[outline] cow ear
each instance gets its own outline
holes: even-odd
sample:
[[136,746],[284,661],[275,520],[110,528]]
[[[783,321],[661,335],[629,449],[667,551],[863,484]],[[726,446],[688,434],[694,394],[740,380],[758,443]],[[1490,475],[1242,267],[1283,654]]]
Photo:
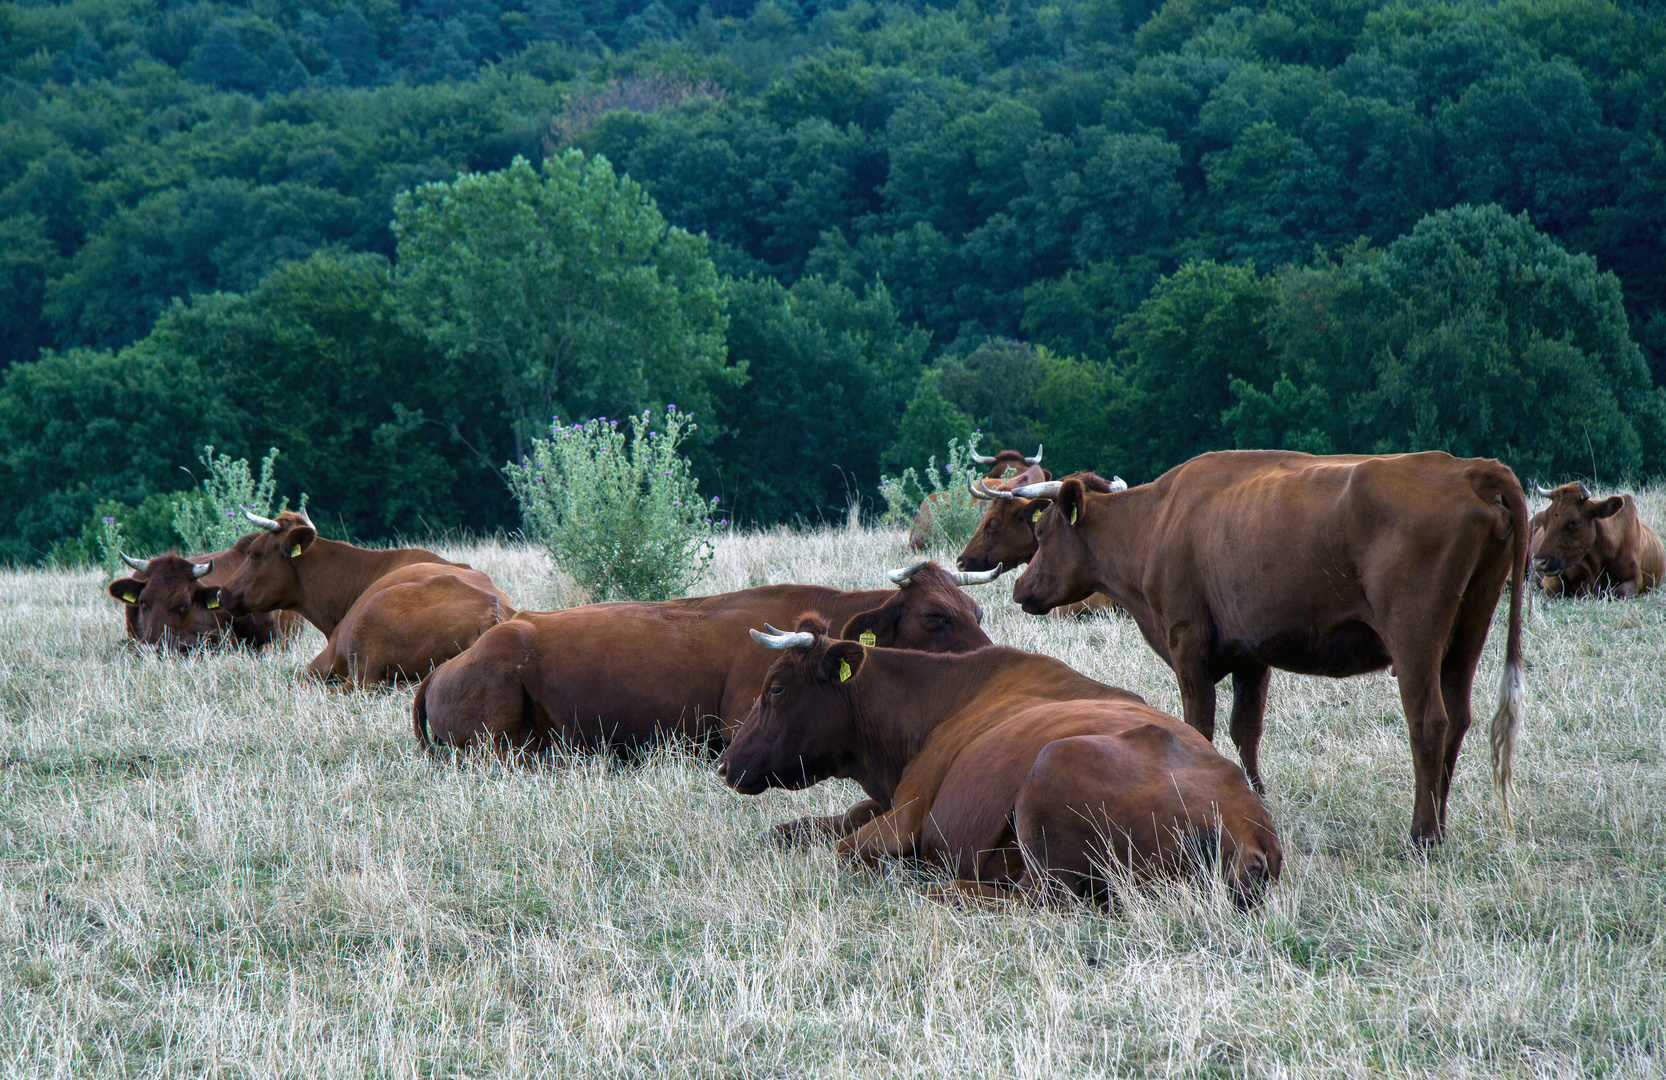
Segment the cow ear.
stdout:
[[1052,499],[1039,498],[1030,501],[1024,512],[1028,523],[1033,527],[1052,504]]
[[856,614],[846,623],[839,636],[846,640],[856,641],[865,646],[888,646],[895,640],[896,626],[902,604],[892,601],[874,609]]
[[820,665],[820,675],[823,680],[830,683],[845,683],[856,677],[862,666],[866,650],[862,645],[851,641],[839,641],[831,645],[823,656]]
[[285,553],[290,557],[297,557],[308,549],[317,538],[317,531],[311,525],[297,525],[290,530],[285,539],[284,543]]
[[1606,499],[1593,503],[1591,513],[1593,519],[1608,518],[1618,513],[1624,507],[1624,496],[1616,495]]
[[219,587],[197,587],[193,593],[193,604],[211,610],[216,610],[220,608]]
[[110,583],[107,590],[113,598],[124,603],[136,603],[144,587],[145,582],[132,578],[123,578]]
[[1076,526],[1086,500],[1086,489],[1079,479],[1065,480],[1059,492],[1057,502],[1062,515],[1069,524]]

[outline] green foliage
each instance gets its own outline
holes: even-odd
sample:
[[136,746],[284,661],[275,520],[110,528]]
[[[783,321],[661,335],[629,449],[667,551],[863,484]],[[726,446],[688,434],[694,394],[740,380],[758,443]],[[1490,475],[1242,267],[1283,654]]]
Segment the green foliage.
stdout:
[[85,523],[79,535],[60,540],[51,547],[43,561],[50,564],[64,566],[97,565],[113,576],[125,575],[126,569],[118,557],[123,552],[140,558],[180,548],[180,539],[172,527],[173,503],[178,496],[173,493],[157,493],[132,506],[113,500],[102,501],[94,507],[92,519]]
[[[274,468],[280,451],[273,446],[262,460],[258,481],[253,477],[248,459],[233,460],[226,454],[215,455],[213,445],[205,446],[198,460],[205,470],[196,489],[173,503],[173,529],[182,538],[186,553],[206,553],[229,548],[250,529],[244,509],[263,517],[275,517],[272,501],[276,490]],[[300,506],[305,509],[306,497],[303,493]],[[286,497],[276,510],[287,507]]]
[[978,526],[985,509],[985,504],[972,496],[968,488],[969,481],[983,474],[983,469],[970,459],[977,450],[980,434],[974,431],[963,444],[957,439],[949,439],[947,459],[939,470],[937,455],[932,455],[924,471],[924,480],[912,465],[895,477],[881,477],[880,490],[887,504],[884,520],[899,527],[910,528],[926,499],[932,501],[923,532],[926,549],[958,549],[964,546]]
[[571,150],[535,168],[520,158],[500,172],[460,175],[454,183],[428,183],[395,199],[400,306],[409,323],[448,355],[454,382],[488,379],[498,392],[520,456],[525,440],[551,415],[561,411],[586,415],[676,398],[704,411],[714,385],[740,374],[723,363],[724,314],[717,276],[702,239],[667,224],[637,183],[617,177],[607,159]]
[[655,430],[651,411],[632,417],[630,438],[606,417],[568,426],[553,423],[548,440],[532,439],[530,457],[504,471],[520,504],[527,533],[549,551],[553,561],[596,599],[662,600],[682,595],[703,575],[713,556],[712,535],[727,519],[714,520],[718,499],[707,501],[698,495],[698,480],[677,447],[694,429],[691,416],[668,405],[661,427]]

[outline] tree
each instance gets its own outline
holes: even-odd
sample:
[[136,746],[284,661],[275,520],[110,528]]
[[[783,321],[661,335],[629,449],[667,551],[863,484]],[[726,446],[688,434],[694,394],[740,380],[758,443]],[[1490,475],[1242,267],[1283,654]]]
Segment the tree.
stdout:
[[452,183],[427,183],[395,199],[400,305],[409,324],[445,352],[459,385],[490,380],[512,429],[516,461],[525,456],[528,438],[545,430],[553,414],[577,420],[611,412],[616,416],[669,401],[703,416],[714,387],[735,381],[742,371],[724,364],[723,338],[726,322],[717,276],[703,239],[667,224],[637,183],[618,177],[606,159],[572,150],[535,168],[520,157],[502,172],[462,174]]

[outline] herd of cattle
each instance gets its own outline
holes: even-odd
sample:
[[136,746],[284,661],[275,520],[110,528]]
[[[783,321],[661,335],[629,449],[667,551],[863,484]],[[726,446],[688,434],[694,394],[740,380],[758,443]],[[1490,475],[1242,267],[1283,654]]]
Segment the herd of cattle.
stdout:
[[[483,573],[422,549],[371,550],[322,538],[304,513],[248,518],[258,529],[224,552],[125,560],[135,573],[110,584],[133,640],[179,649],[226,636],[257,648],[308,621],[327,637],[307,674],[356,687],[420,678],[412,706],[414,735],[423,748],[483,746],[508,755],[565,747],[632,752],[670,737],[712,747],[718,776],[741,794],[810,786],[832,776],[854,780],[868,797],[844,814],[776,825],[780,841],[830,840],[851,860],[910,855],[953,872],[952,890],[987,897],[1106,896],[1112,875],[1143,879],[1215,869],[1239,904],[1252,905],[1281,873],[1282,849],[1261,796],[1260,745],[1271,670],[1341,677],[1392,667],[1406,712],[1415,781],[1411,835],[1422,843],[1441,840],[1455,762],[1471,721],[1471,684],[1498,599],[1511,591],[1503,681],[1490,732],[1494,781],[1505,810],[1523,697],[1521,609],[1528,584],[1550,595],[1638,595],[1659,586],[1666,554],[1628,495],[1596,500],[1577,482],[1547,492],[1551,505],[1533,517],[1517,477],[1499,462],[1437,453],[1322,457],[1274,450],[1205,453],[1138,487],[1085,472],[1054,480],[1033,458],[1005,450],[970,491],[989,506],[952,572],[928,561],[890,574],[896,588],[853,592],[793,583],[665,602],[610,602],[551,612],[518,611]],[[1184,722],[1048,657],[997,645],[982,631],[983,609],[964,591],[1023,563],[1012,597],[1032,615],[1114,605],[1128,615],[1178,679]],[[1230,732],[1242,769],[1213,749],[1217,682],[1232,676]]]

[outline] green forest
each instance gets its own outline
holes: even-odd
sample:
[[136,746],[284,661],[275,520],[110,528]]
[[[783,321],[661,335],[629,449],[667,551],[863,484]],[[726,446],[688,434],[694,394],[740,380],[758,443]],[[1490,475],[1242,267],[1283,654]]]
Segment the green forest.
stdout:
[[253,460],[279,446],[278,480],[329,533],[365,540],[519,526],[503,469],[552,425],[677,406],[696,418],[688,449],[702,486],[737,523],[820,522],[976,428],[984,450],[1042,444],[1054,469],[1092,468],[1140,482],[1195,453],[1234,446],[1374,453],[1433,448],[1504,459],[1525,479],[1643,480],[1666,471],[1666,16],[1644,2],[1553,0],[1382,3],[1375,0],[719,0],[73,0],[0,3],[0,560],[42,560],[109,515],[151,548],[168,545],[169,493],[190,488],[203,445]]

